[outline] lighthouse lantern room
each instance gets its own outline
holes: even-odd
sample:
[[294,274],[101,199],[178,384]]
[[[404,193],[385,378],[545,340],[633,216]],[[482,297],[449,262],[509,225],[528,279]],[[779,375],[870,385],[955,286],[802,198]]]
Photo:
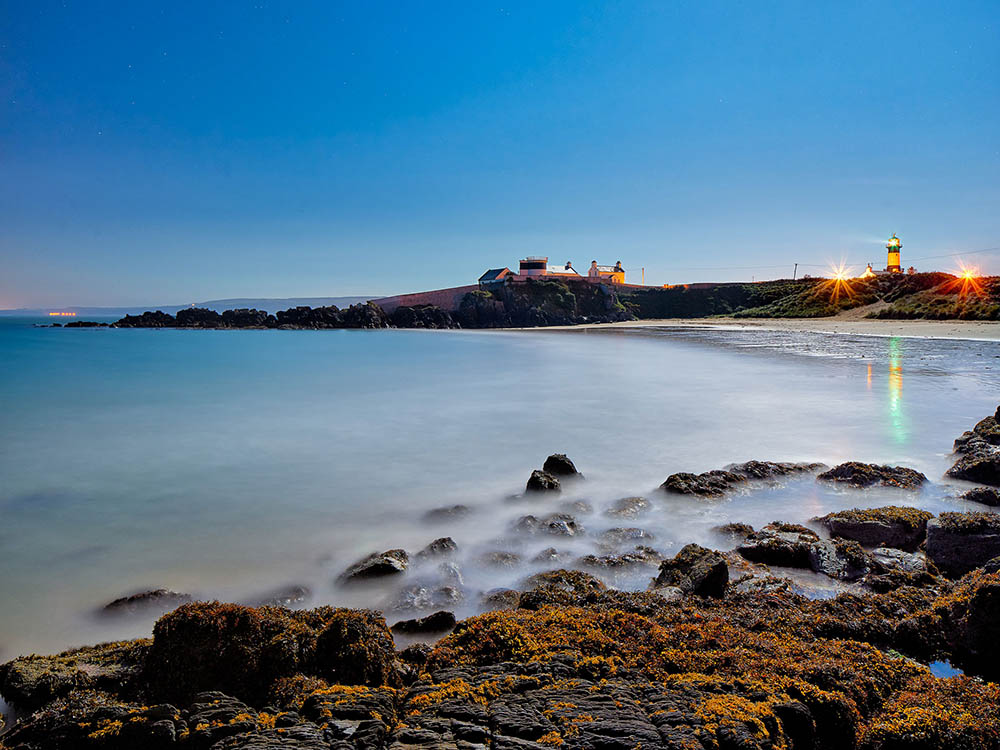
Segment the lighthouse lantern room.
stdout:
[[891,273],[902,273],[901,260],[901,242],[894,232],[892,236],[888,241],[887,246],[887,261],[886,272]]

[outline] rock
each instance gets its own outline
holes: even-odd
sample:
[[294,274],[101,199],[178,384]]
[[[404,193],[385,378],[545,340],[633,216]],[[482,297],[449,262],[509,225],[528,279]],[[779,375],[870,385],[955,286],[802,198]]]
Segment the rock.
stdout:
[[733,464],[722,470],[714,470],[698,474],[683,472],[670,475],[660,487],[668,492],[703,497],[721,497],[736,486],[752,480],[758,481],[795,474],[813,472],[823,468],[823,464],[773,462],[753,460],[740,464]]
[[458,587],[464,586],[464,578],[460,568],[456,563],[448,561],[441,563],[438,567],[438,571],[443,581],[448,585]]
[[423,518],[424,522],[435,523],[466,518],[471,513],[471,509],[467,505],[457,504],[456,505],[433,509],[424,514]]
[[578,559],[577,564],[581,566],[604,569],[615,569],[658,565],[664,558],[658,551],[650,547],[638,544],[633,551],[617,554],[597,555],[589,554]]
[[521,592],[511,589],[500,588],[496,589],[492,589],[484,593],[481,600],[482,605],[487,611],[496,610],[507,610],[516,609],[520,603]]
[[927,521],[934,516],[929,512],[908,507],[889,506],[880,508],[847,510],[829,514],[815,520],[825,526],[833,536],[854,540],[867,547],[886,546],[912,551],[918,547],[926,536]]
[[526,485],[526,492],[561,492],[561,487],[560,482],[556,477],[549,473],[541,470],[533,470]]
[[305,672],[345,684],[394,685],[399,681],[391,666],[396,654],[383,617],[370,611],[327,608],[299,611],[265,607],[256,608],[216,603],[188,603],[161,618],[155,625],[144,672],[149,690],[169,701],[183,703],[192,696],[211,687],[259,706],[276,679]]
[[1000,451],[992,450],[980,450],[966,453],[945,473],[950,477],[993,486],[1000,486]]
[[176,324],[180,327],[211,328],[219,328],[222,324],[222,316],[217,312],[213,310],[204,308],[186,308],[179,310],[176,314]]
[[959,581],[949,596],[938,603],[938,609],[945,609],[945,620],[951,627],[946,631],[950,637],[956,662],[966,670],[983,676],[994,683],[1000,678],[1000,651],[996,648],[1000,640],[1000,574],[977,570]]
[[818,534],[800,525],[775,522],[765,526],[759,531],[749,536],[735,550],[746,559],[754,562],[783,567],[804,568],[811,568],[811,548],[813,543],[819,541]]
[[650,588],[676,587],[687,593],[701,596],[722,597],[729,580],[728,565],[721,554],[695,544],[687,544],[674,558],[661,562],[659,573]]
[[163,613],[192,600],[190,594],[180,593],[161,588],[135,594],[117,599],[109,603],[102,608],[102,614],[117,616],[129,616],[141,614]]
[[408,567],[409,559],[407,553],[401,549],[395,549],[380,553],[374,553],[353,564],[339,576],[338,580],[343,583],[353,583],[375,578],[397,575],[406,571]]
[[993,507],[1000,506],[1000,490],[994,488],[978,487],[967,491],[961,495],[961,499],[982,504]]
[[343,317],[341,312],[335,305],[313,308],[306,306],[301,306],[278,312],[275,317],[279,328],[286,329],[338,329],[344,327]]
[[851,461],[839,465],[828,471],[819,474],[817,478],[824,481],[834,481],[848,484],[855,487],[869,487],[877,484],[889,487],[897,487],[905,489],[919,489],[927,480],[926,476],[915,470],[905,467],[895,467]]
[[551,454],[546,460],[543,465],[543,471],[553,476],[560,477],[571,477],[582,478],[582,475],[579,473],[574,464],[565,454]]
[[1000,556],[993,558],[983,565],[982,567],[985,573],[990,574],[1000,572]]
[[414,306],[399,306],[388,316],[392,325],[398,328],[444,329],[461,328],[450,313],[434,305],[418,305]]
[[605,515],[616,518],[628,519],[632,519],[647,512],[651,508],[651,504],[647,499],[640,497],[626,497],[615,501],[609,509],[605,511]]
[[607,586],[597,578],[585,572],[573,570],[560,569],[536,574],[527,579],[526,586],[530,589],[545,587],[553,588],[577,594],[607,590]]
[[560,551],[553,547],[549,547],[537,554],[531,561],[541,563],[558,563],[566,561],[571,557],[571,553],[564,551]]
[[405,620],[396,623],[391,628],[393,632],[407,634],[441,633],[452,630],[456,624],[456,619],[453,613],[446,611],[439,611],[422,618]]
[[449,556],[457,552],[458,547],[454,540],[450,537],[443,537],[435,540],[430,543],[423,549],[417,553],[416,557],[421,560],[426,560],[439,557]]
[[482,564],[490,567],[507,568],[513,568],[519,565],[522,561],[521,556],[512,552],[501,550],[485,553],[480,559]]
[[373,302],[351,305],[348,309],[342,311],[343,322],[344,328],[376,329],[387,328],[391,325],[383,309]]
[[121,319],[115,322],[112,327],[121,328],[155,328],[172,327],[176,326],[177,322],[174,316],[158,311],[153,312],[147,311],[138,316],[126,315]]
[[734,522],[712,527],[712,531],[733,540],[743,540],[755,533],[753,527],[748,524],[739,522]]
[[15,659],[0,666],[0,694],[21,712],[30,712],[57,698],[65,696],[75,689],[90,689],[106,691],[117,695],[130,696],[140,691],[142,667],[151,643],[148,639],[111,643],[71,650],[52,656],[29,655]]
[[908,552],[897,548],[887,547],[880,547],[873,550],[871,554],[871,560],[873,567],[877,567],[881,572],[898,571],[906,573],[924,573],[927,569],[926,557],[922,553]]
[[643,543],[655,541],[655,536],[651,533],[643,529],[631,527],[629,528],[616,527],[602,532],[599,536],[600,540],[606,545],[613,547],[619,546],[627,542],[634,542]]
[[674,586],[653,587],[652,591],[667,602],[676,602],[681,600],[684,598],[685,592],[678,587]]
[[559,507],[562,512],[564,512],[576,515],[591,515],[594,511],[593,506],[588,502],[584,500],[576,500],[562,503]]
[[927,558],[946,575],[954,577],[960,576],[986,563],[1000,554],[1000,513],[966,513],[946,512],[928,522],[926,548]]
[[265,311],[251,308],[239,308],[241,309],[225,310],[221,315],[223,327],[243,329],[252,328],[277,328],[277,319]]
[[815,572],[844,581],[855,581],[865,576],[869,571],[868,558],[859,543],[855,541],[833,540],[831,541],[816,541],[811,544],[809,550],[809,567]]
[[583,535],[584,530],[577,522],[574,517],[568,514],[557,513],[538,518],[532,515],[523,516],[514,524],[514,530],[521,533],[534,534],[544,534],[571,537]]
[[428,585],[414,584],[403,589],[397,593],[388,606],[389,610],[398,612],[409,611],[425,611],[452,607],[464,601],[464,595],[461,589],[453,585]]

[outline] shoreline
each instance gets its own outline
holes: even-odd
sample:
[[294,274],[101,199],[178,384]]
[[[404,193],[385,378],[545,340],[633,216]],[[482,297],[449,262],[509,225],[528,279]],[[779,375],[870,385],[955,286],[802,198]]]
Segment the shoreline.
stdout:
[[845,335],[987,341],[1000,341],[1000,322],[963,320],[890,320],[859,318],[847,314],[829,318],[734,318],[730,317],[654,319],[618,322],[530,328],[508,328],[499,330],[518,331],[569,331],[574,330],[597,331],[617,329],[680,328],[708,328],[742,330],[760,330]]

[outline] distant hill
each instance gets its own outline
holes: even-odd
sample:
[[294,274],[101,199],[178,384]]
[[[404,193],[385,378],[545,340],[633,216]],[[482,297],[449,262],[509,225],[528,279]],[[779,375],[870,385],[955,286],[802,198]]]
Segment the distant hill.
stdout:
[[43,316],[51,312],[74,312],[78,316],[122,317],[127,314],[139,314],[147,310],[160,310],[174,315],[178,310],[190,307],[197,307],[211,309],[221,313],[226,309],[254,308],[272,313],[299,306],[320,307],[334,305],[341,308],[379,298],[374,296],[344,296],[340,297],[279,298],[238,298],[203,301],[187,305],[144,305],[120,307],[70,306],[61,307],[4,309],[0,310],[0,316]]

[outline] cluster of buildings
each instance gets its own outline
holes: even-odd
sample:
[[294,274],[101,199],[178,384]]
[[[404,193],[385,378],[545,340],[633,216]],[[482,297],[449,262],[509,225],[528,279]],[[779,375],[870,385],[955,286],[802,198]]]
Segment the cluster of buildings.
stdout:
[[510,280],[517,281],[536,278],[573,279],[625,285],[625,272],[620,260],[613,266],[599,265],[595,259],[583,275],[574,268],[570,260],[563,265],[549,265],[549,258],[542,256],[530,256],[519,261],[519,267],[516,273],[508,268],[489,269],[478,280],[481,286]]

